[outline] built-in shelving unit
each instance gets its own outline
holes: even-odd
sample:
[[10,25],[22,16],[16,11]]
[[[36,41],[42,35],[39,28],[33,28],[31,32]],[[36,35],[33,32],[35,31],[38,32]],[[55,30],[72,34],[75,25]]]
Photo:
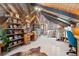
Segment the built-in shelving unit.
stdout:
[[16,18],[10,17],[10,18],[7,22],[8,25],[6,29],[5,27],[6,34],[7,34],[10,41],[9,46],[9,48],[11,48],[18,45],[23,44],[24,40],[24,29],[22,28],[22,24],[21,20]]

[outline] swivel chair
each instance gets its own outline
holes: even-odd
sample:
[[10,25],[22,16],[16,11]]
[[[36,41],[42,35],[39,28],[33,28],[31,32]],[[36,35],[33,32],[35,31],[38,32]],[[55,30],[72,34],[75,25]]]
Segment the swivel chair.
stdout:
[[[71,31],[67,31],[67,35],[69,43],[69,48],[70,46],[69,52],[68,50],[67,55],[70,53],[73,53],[77,55],[77,42],[73,35]],[[73,46],[74,47],[76,51],[73,50]]]

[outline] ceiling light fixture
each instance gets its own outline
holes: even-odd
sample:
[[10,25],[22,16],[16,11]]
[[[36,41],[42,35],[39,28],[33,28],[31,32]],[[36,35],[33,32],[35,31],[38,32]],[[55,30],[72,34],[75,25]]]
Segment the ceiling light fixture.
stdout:
[[38,11],[38,12],[42,10],[43,9],[37,6],[36,5],[34,9],[36,10],[34,11]]

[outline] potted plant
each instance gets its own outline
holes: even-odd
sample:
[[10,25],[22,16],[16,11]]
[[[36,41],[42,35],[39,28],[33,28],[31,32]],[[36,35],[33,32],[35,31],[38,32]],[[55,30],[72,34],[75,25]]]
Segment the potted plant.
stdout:
[[2,28],[1,26],[0,29],[0,39],[2,42],[4,46],[4,48],[7,52],[9,50],[8,46],[10,42],[10,39],[9,41],[8,37],[6,33]]

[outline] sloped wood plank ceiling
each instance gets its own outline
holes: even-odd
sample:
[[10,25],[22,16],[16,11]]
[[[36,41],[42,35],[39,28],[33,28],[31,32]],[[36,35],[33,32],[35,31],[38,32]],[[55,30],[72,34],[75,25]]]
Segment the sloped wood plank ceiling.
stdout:
[[65,11],[71,13],[78,15],[79,15],[79,3],[42,3],[41,5],[50,7],[54,8]]
[[[13,16],[17,14],[19,15],[21,19],[23,19],[32,12],[33,8],[30,4],[22,3],[1,3],[0,6],[0,16],[2,14],[6,14],[2,16],[4,16],[4,18],[9,15],[11,16],[12,14]],[[1,20],[1,16],[0,18]],[[3,21],[2,19],[1,21]],[[2,12],[2,13],[1,14],[1,12]],[[6,16],[5,17],[5,15],[6,15]]]

